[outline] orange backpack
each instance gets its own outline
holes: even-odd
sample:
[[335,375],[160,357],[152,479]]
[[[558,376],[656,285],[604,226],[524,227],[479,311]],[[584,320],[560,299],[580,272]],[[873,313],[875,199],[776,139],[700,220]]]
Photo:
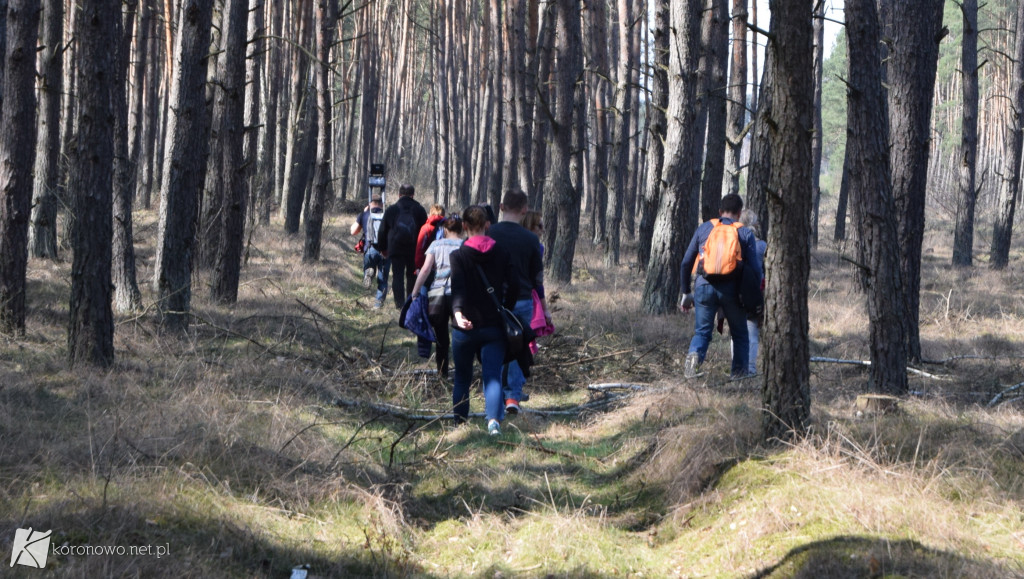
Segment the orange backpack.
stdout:
[[739,238],[738,230],[745,225],[737,221],[730,224],[722,224],[719,219],[711,219],[713,227],[705,243],[700,249],[698,258],[694,265],[693,274],[702,275],[710,281],[720,280],[738,272],[742,264],[742,251]]

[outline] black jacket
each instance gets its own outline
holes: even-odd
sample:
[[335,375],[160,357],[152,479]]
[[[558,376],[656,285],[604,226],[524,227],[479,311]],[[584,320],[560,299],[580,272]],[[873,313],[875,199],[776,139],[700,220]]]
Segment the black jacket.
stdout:
[[502,322],[496,307],[487,292],[476,265],[482,268],[500,303],[510,310],[514,308],[519,289],[519,277],[507,251],[496,244],[490,237],[474,236],[465,242],[461,248],[453,252],[450,257],[452,270],[451,276],[452,308],[453,312],[461,312],[476,328],[501,326]]
[[[396,256],[414,259],[417,237],[420,229],[427,222],[427,213],[423,206],[410,196],[400,196],[397,202],[385,210],[379,232],[377,246],[380,251],[388,253],[388,257]],[[416,226],[411,233],[411,240],[407,237],[402,243],[400,229],[397,225],[400,211],[411,211]]]

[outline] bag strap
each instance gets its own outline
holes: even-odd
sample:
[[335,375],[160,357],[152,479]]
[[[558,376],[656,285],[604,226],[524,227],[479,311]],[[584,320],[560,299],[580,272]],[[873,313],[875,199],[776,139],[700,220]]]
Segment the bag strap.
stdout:
[[503,307],[496,297],[494,288],[492,287],[481,266],[477,262],[476,268],[479,273],[486,288],[488,294],[496,307],[500,315],[504,309]]

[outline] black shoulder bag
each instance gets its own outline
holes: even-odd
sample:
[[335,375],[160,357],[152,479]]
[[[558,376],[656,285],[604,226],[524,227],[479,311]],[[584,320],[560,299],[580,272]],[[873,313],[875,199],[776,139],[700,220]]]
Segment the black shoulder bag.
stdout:
[[505,363],[516,360],[527,344],[523,325],[517,316],[502,305],[497,298],[494,290],[480,265],[476,264],[477,269],[486,288],[488,294],[495,305],[501,319],[505,337]]

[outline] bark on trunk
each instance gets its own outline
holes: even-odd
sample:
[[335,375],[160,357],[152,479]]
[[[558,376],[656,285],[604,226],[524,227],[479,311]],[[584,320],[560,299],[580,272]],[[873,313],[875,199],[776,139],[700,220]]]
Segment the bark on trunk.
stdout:
[[665,164],[662,176],[663,187],[653,232],[651,254],[648,264],[641,309],[650,314],[664,314],[673,310],[678,299],[680,287],[680,265],[686,245],[696,228],[698,215],[699,173],[690,169],[694,151],[703,140],[696,130],[698,76],[696,70],[699,61],[702,0],[676,0],[671,7],[670,61],[668,74],[669,96],[665,150]]
[[966,267],[972,266],[975,210],[977,191],[975,187],[978,143],[978,75],[977,52],[978,32],[977,27],[978,7],[977,0],[964,0],[960,7],[963,14],[963,25],[961,66],[963,115],[961,121],[961,141],[959,157],[959,190],[952,260],[953,266]]
[[771,193],[767,197],[771,227],[768,242],[765,324],[763,328],[764,362],[762,429],[765,440],[798,436],[806,431],[810,417],[809,324],[807,296],[810,262],[809,234],[812,203],[811,192],[811,151],[813,79],[811,2],[804,0],[780,0],[773,3],[770,29],[774,33],[768,49],[773,54],[765,59],[773,69],[772,110],[772,149]]
[[28,249],[28,235],[33,187],[32,167],[34,163],[36,140],[35,55],[40,7],[39,0],[11,0],[4,13],[6,17],[6,48],[3,54],[2,86],[3,100],[0,112],[0,139],[4,140],[0,148],[0,332],[22,334],[25,330],[26,280]]
[[651,255],[654,227],[664,183],[662,176],[664,161],[667,118],[666,114],[669,101],[668,69],[669,65],[670,2],[666,0],[655,0],[655,18],[651,82],[652,87],[649,126],[650,136],[649,140],[647,178],[641,202],[640,222],[638,236],[637,260],[641,270],[646,271]]
[[845,10],[849,48],[848,97],[847,123],[848,127],[847,149],[850,160],[850,186],[855,221],[858,225],[858,254],[860,283],[867,296],[871,360],[870,373],[870,389],[876,392],[901,394],[907,391],[905,336],[905,312],[898,256],[892,249],[897,243],[897,226],[891,190],[888,141],[889,127],[883,90],[879,21],[874,0],[846,0]]
[[63,34],[64,0],[46,0],[43,8],[42,47],[39,53],[38,64],[40,78],[39,101],[38,137],[35,162],[34,200],[30,236],[30,252],[33,257],[56,260],[58,256],[57,235],[57,217],[59,202],[57,195],[61,149],[60,130],[61,97],[63,89]]
[[204,182],[209,132],[205,93],[207,66],[206,60],[210,52],[212,3],[204,0],[184,0],[175,51],[174,78],[171,95],[171,113],[168,119],[166,150],[162,180],[158,243],[154,281],[162,325],[171,330],[187,330],[191,304],[191,280],[198,205],[198,192]]
[[317,156],[313,190],[305,225],[306,237],[304,247],[303,262],[319,261],[324,210],[329,197],[332,180],[330,163],[331,153],[332,106],[330,89],[331,81],[330,53],[334,40],[334,30],[337,20],[337,9],[333,0],[319,0],[317,11],[318,48],[317,53],[318,62],[316,79],[319,116],[317,142]]
[[931,140],[931,117],[939,44],[944,34],[942,27],[943,2],[939,0],[902,0],[893,3],[888,12],[892,23],[885,27],[890,36],[887,71],[893,194],[896,205],[902,277],[906,304],[908,357],[912,363],[921,359],[919,330],[921,249],[925,225],[925,203],[928,172],[929,147]]
[[605,263],[609,266],[616,266],[619,262],[619,258],[624,200],[626,196],[629,156],[629,140],[628,129],[632,112],[630,65],[630,57],[632,50],[631,20],[632,0],[618,0],[618,31],[619,47],[617,73],[617,83],[614,102],[615,114],[612,118],[612,130],[613,140],[609,176],[608,203],[606,221],[606,234]]
[[103,0],[85,0],[80,4],[82,12],[77,20],[77,37],[80,49],[79,69],[77,161],[72,171],[69,189],[74,199],[74,221],[72,239],[73,258],[69,314],[68,351],[69,364],[86,363],[104,367],[111,365],[114,359],[111,266],[112,205],[115,128],[115,113],[111,103],[124,88],[110,81],[118,78],[118,49],[111,50],[110,41],[119,39],[122,15],[119,4]]
[[756,110],[756,118],[751,141],[751,150],[747,173],[747,192],[746,207],[758,215],[762,235],[767,239],[771,228],[768,198],[773,160],[772,127],[775,113],[773,107],[775,76],[775,66],[772,60],[775,56],[772,51],[765,51],[765,68],[761,80],[759,106]]
[[824,51],[824,2],[818,2],[816,6],[813,24],[814,28],[814,95],[813,99],[814,113],[814,132],[812,138],[812,157],[813,161],[812,176],[812,184],[813,208],[811,241],[813,247],[817,247],[819,236],[820,178],[822,151],[822,114],[821,109]]
[[1016,202],[1020,189],[1022,146],[1024,142],[1024,123],[1022,117],[1024,113],[1024,1],[1017,5],[1012,82],[1011,103],[1005,129],[1006,135],[1003,151],[1003,165],[990,252],[990,261],[992,269],[1004,269],[1008,264]]
[[234,303],[237,299],[244,234],[245,219],[248,197],[248,165],[244,157],[246,74],[246,34],[248,23],[249,0],[228,0],[223,47],[224,63],[219,96],[222,101],[222,110],[219,133],[223,149],[222,166],[210,168],[221,172],[224,196],[221,205],[221,235],[214,262],[213,298],[221,303]]
[[746,45],[747,31],[747,0],[733,0],[732,17],[732,57],[727,106],[727,132],[724,167],[724,179],[723,194],[739,194],[741,152],[745,135],[747,72],[747,49]]
[[718,209],[721,202],[726,140],[726,103],[727,99],[726,72],[728,64],[728,48],[729,22],[727,0],[711,0],[710,44],[708,54],[708,84],[706,154],[701,190],[702,210],[710,218],[718,217]]
[[[578,0],[557,0],[558,20],[556,36],[557,42],[556,101],[552,130],[554,142],[551,152],[552,195],[549,204],[557,207],[556,231],[555,243],[549,244],[551,256],[547,269],[549,278],[558,283],[567,284],[571,282],[573,261],[580,220],[580,191],[578,184],[574,184],[571,172],[572,156],[578,154],[572,150],[572,145],[576,107],[581,106],[574,94],[574,87],[582,71],[581,29]],[[552,220],[547,220],[549,228]]]

